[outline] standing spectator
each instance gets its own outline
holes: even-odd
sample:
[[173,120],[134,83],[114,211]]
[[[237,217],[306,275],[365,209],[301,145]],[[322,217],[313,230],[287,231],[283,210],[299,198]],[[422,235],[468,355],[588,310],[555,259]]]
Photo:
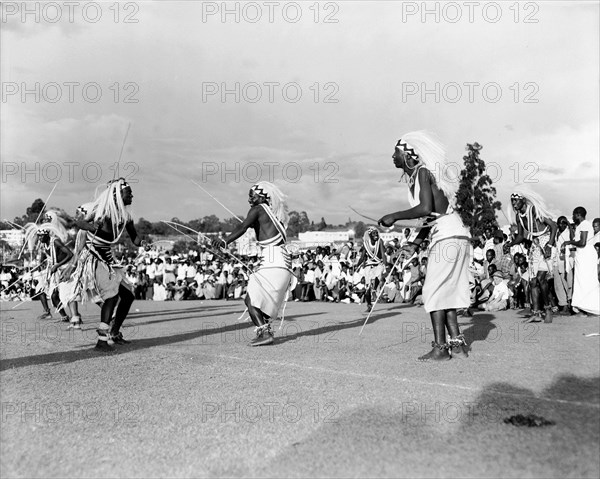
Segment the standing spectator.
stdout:
[[496,263],[498,269],[503,275],[506,280],[512,280],[516,272],[514,263],[513,258],[510,252],[510,247],[507,243],[503,243],[502,254],[499,261]]
[[499,229],[493,233],[494,252],[495,251],[496,258],[499,259],[503,256],[504,252],[503,248],[504,240],[504,233]]
[[167,298],[167,290],[164,285],[164,284],[157,279],[156,278],[153,287],[153,301],[165,301]]
[[153,285],[156,275],[156,265],[153,259],[149,258],[147,259],[148,263],[146,269],[146,273],[148,276],[151,285],[152,283]]
[[484,238],[483,244],[484,242],[483,250],[484,256],[489,249],[494,249],[494,242],[493,231],[491,227],[487,227],[484,229],[483,240]]
[[315,279],[314,270],[305,265],[303,269],[303,276],[302,286],[301,301],[305,302],[310,301],[312,295],[314,295],[313,289],[314,287],[314,283]]
[[170,283],[175,283],[176,278],[175,274],[176,270],[176,266],[172,263],[172,261],[171,257],[167,257],[165,260],[164,271],[164,277],[163,282],[166,286]]
[[498,265],[496,259],[496,254],[494,249],[490,249],[486,249],[485,255],[486,259],[484,263],[484,267],[485,271],[489,274],[486,275],[486,279],[491,279],[489,267],[490,265],[494,265],[498,270]]
[[197,271],[196,264],[190,261],[189,260],[186,264],[186,274],[185,281],[188,287],[189,286],[194,282],[195,275],[196,277]]
[[176,279],[179,281],[180,279],[183,283],[186,279],[188,266],[190,262],[184,259],[180,259],[177,270],[177,275]]
[[135,299],[142,300],[146,299],[146,295],[147,287],[148,283],[147,276],[144,271],[138,271],[137,275],[138,277],[137,282],[135,286]]
[[164,282],[165,266],[162,259],[161,258],[157,258],[155,262],[155,280],[160,283],[163,284]]
[[594,234],[593,238],[593,242],[594,244],[600,242],[600,218],[595,218],[592,223],[593,232]]
[[597,279],[597,255],[593,243],[593,228],[591,223],[585,219],[587,211],[581,206],[574,209],[573,214],[573,221],[577,226],[575,231],[574,240],[569,240],[562,243],[566,246],[571,244],[577,247],[575,258],[575,264],[572,303],[573,308],[577,308],[582,316],[587,314],[600,315],[600,285]]
[[553,260],[553,273],[555,294],[557,296],[559,308],[559,314],[564,315],[570,315],[573,281],[573,258],[568,250],[564,245],[565,241],[569,241],[573,239],[573,232],[566,217],[562,216],[557,219],[558,232],[556,242],[557,250],[558,254],[554,255]]

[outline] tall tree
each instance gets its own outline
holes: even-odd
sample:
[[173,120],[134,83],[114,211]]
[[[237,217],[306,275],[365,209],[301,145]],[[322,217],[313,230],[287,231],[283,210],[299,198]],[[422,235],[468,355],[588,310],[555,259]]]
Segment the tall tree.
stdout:
[[42,199],[38,198],[33,202],[31,206],[26,209],[26,213],[23,216],[14,218],[14,222],[22,226],[30,222],[35,222],[39,214],[43,209],[45,204]]
[[501,202],[496,200],[496,188],[492,186],[492,180],[486,173],[485,161],[480,158],[479,154],[483,146],[475,142],[466,146],[468,153],[463,159],[465,165],[460,174],[460,182],[457,194],[457,209],[465,225],[470,229],[471,235],[478,236],[488,227],[494,229],[498,227],[496,215],[496,210],[501,210]]
[[361,240],[362,242],[362,238],[364,234],[367,229],[367,227],[364,222],[360,221],[355,224],[354,228],[355,236],[355,241]]
[[287,234],[290,238],[298,236],[298,233],[304,232],[309,230],[311,223],[305,211],[299,213],[296,211],[289,211],[289,220],[287,230]]

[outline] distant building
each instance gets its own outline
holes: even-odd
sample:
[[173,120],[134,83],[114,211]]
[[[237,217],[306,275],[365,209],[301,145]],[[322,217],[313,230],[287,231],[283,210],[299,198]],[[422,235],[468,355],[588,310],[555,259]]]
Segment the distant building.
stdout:
[[9,230],[0,230],[0,239],[4,240],[8,244],[12,247],[21,247],[25,239],[25,235],[24,230],[18,229],[11,229]]
[[324,231],[310,231],[299,233],[297,245],[301,248],[309,248],[319,246],[325,246],[330,245],[333,243],[343,243],[354,240],[354,236],[355,234],[353,230],[326,230]]

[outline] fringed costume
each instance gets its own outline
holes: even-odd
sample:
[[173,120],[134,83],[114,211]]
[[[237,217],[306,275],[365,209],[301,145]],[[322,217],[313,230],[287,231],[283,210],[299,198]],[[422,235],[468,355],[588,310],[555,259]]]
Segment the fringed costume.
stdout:
[[366,257],[365,258],[365,266],[363,272],[367,287],[371,286],[374,281],[382,278],[385,271],[385,267],[383,259],[384,255],[384,245],[382,240],[378,237],[376,241],[372,241],[371,234],[378,230],[373,227],[369,227],[363,236],[363,245]]
[[[553,215],[546,206],[542,198],[534,192],[522,187],[517,187],[511,197],[511,206],[508,210],[508,218],[511,223],[516,223],[523,238],[532,242],[527,259],[531,276],[533,315],[528,322],[539,322],[542,318],[549,323],[553,321],[552,300],[548,284],[547,274],[553,271],[552,263],[557,252],[555,244],[550,244],[553,229],[548,224],[554,224],[550,219]],[[551,247],[548,257],[545,250],[549,243]],[[545,314],[541,310],[545,308]]]
[[[112,350],[112,343],[127,344],[119,330],[128,313],[134,298],[133,287],[119,266],[115,263],[111,249],[120,239],[127,226],[132,220],[128,205],[124,203],[123,195],[131,192],[130,185],[122,178],[110,182],[107,188],[94,202],[83,205],[78,208],[78,215],[91,226],[85,234],[78,234],[77,263],[73,276],[72,300],[91,301],[102,305],[101,320],[98,329],[98,343],[96,347],[103,350]],[[115,317],[111,328],[112,314],[118,300],[118,305]]]
[[43,218],[44,222],[40,225],[33,223],[29,223],[25,227],[26,242],[29,246],[30,251],[32,252],[38,242],[44,257],[45,267],[41,273],[39,283],[37,289],[37,295],[41,295],[40,299],[46,312],[39,317],[46,318],[52,317],[47,305],[47,299],[51,299],[59,312],[63,320],[68,320],[68,316],[61,303],[59,295],[59,290],[64,282],[68,280],[68,276],[66,275],[67,265],[61,265],[53,272],[54,267],[60,264],[58,257],[57,249],[59,244],[64,246],[68,238],[68,234],[65,224],[65,220],[59,216],[59,212],[52,210],[48,210]]

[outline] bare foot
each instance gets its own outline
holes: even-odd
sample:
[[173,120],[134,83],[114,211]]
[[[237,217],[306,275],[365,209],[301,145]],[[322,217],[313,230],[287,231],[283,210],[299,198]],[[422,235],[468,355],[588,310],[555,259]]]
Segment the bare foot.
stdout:
[[428,353],[424,355],[419,357],[418,360],[423,362],[430,361],[443,361],[450,360],[451,357],[445,345],[440,345],[432,341],[432,350]]
[[540,311],[536,311],[528,318],[527,318],[521,322],[524,323],[530,323],[541,322],[542,320],[541,313]]
[[461,359],[468,358],[468,349],[467,344],[465,340],[464,335],[461,334],[455,338],[448,338],[448,344],[450,348],[450,351],[452,358],[459,358]]

